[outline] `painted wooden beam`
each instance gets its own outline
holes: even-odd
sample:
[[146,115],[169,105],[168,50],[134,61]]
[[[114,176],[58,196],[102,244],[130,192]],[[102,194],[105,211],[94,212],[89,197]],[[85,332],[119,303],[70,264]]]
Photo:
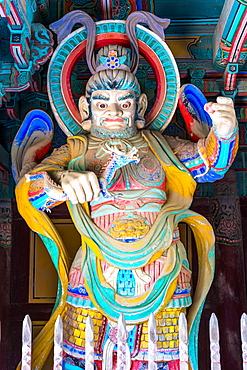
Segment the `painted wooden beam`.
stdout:
[[224,71],[224,90],[228,92],[236,90],[236,84],[237,74],[239,70],[239,66],[242,66],[245,62],[247,58],[247,47],[246,43],[247,31],[247,1],[237,0],[226,0],[226,1],[216,28],[213,39],[213,60],[215,67],[223,71]]

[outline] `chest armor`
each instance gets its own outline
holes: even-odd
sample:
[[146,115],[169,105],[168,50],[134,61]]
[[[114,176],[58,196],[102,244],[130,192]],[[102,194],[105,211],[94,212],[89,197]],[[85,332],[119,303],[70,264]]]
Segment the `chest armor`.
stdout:
[[[165,191],[165,174],[161,164],[148,146],[138,150],[139,159],[140,159],[138,163],[131,163],[117,170],[111,181],[107,185],[107,189],[112,191],[125,190],[136,190],[157,188]],[[99,177],[103,168],[107,165],[110,155],[107,153],[99,159],[96,155],[97,151],[92,149],[87,151],[86,160],[86,169],[95,173]]]

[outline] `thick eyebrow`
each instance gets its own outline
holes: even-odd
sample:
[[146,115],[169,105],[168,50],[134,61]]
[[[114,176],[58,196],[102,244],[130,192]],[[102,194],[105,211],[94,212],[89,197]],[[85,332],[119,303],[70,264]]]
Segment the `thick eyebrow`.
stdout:
[[120,101],[128,99],[134,99],[135,97],[135,95],[130,93],[127,94],[123,96],[118,97],[119,102]]
[[109,97],[99,94],[97,95],[93,95],[92,98],[94,100],[104,100],[108,101],[111,99]]

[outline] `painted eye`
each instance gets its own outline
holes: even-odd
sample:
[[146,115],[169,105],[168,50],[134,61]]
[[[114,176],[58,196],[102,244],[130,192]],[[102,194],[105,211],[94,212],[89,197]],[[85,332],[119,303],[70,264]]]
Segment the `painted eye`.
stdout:
[[127,101],[128,102],[124,102],[121,104],[121,108],[123,109],[127,109],[131,106],[131,102]]
[[107,103],[99,102],[98,101],[97,106],[98,108],[103,110],[107,108],[108,107]]

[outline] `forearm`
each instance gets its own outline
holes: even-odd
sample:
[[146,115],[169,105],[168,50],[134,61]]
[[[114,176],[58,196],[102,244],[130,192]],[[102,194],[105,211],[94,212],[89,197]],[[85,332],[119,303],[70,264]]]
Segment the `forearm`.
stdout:
[[226,138],[220,137],[217,133],[215,128],[212,128],[207,138],[205,139],[200,139],[196,144],[189,141],[171,137],[166,137],[166,138],[174,153],[185,167],[189,170],[194,178],[198,182],[212,182],[222,178],[231,165],[236,155],[238,144],[238,129],[236,128],[232,134]]
[[198,145],[198,151],[201,157],[204,161],[208,163],[209,168],[206,175],[198,178],[199,182],[204,182],[208,181],[211,182],[222,178],[228,170],[232,164],[235,158],[238,148],[238,127],[236,127],[232,133],[226,137],[222,137],[217,133],[217,129],[213,127],[210,132],[207,138],[199,140]]
[[30,185],[28,193],[29,199],[34,207],[40,210],[47,210],[55,206],[60,204],[64,201],[67,200],[66,195],[60,185],[63,173],[66,171],[68,164],[70,160],[70,151],[68,145],[65,145],[58,149],[55,149],[51,155],[43,160],[40,164],[35,167],[33,171],[26,176],[28,181],[30,181]]

